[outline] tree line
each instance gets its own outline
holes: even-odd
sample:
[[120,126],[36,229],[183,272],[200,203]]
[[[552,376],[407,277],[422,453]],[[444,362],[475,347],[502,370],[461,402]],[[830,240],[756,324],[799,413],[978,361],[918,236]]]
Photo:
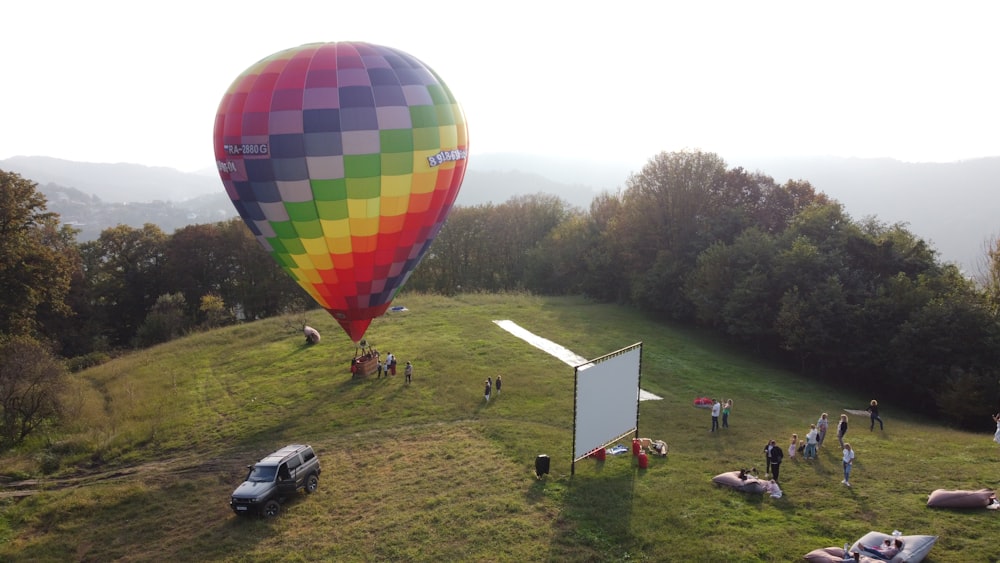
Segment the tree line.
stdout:
[[[938,258],[936,251],[901,224],[885,224],[872,217],[853,220],[839,203],[800,180],[779,184],[763,173],[728,167],[720,156],[695,150],[656,154],[615,193],[600,194],[585,211],[546,194],[514,197],[503,203],[454,208],[427,255],[403,290],[438,293],[524,291],[547,295],[574,295],[641,308],[667,321],[707,327],[755,354],[788,363],[803,375],[864,392],[960,426],[975,427],[1000,398],[1000,240],[986,242],[983,272],[974,280]],[[58,382],[67,370],[84,368],[126,350],[160,343],[191,331],[277,315],[316,305],[270,258],[239,219],[185,227],[168,235],[155,225],[109,227],[95,240],[77,244],[74,230],[49,211],[35,184],[14,173],[0,172],[0,448],[18,444],[43,425],[59,419]]]

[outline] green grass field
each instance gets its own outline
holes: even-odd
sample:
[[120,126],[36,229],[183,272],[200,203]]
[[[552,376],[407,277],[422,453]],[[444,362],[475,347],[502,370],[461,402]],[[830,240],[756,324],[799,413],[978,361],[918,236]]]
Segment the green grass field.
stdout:
[[[793,431],[803,436],[822,411],[836,420],[843,408],[862,408],[871,397],[852,395],[834,384],[820,385],[751,358],[707,335],[662,324],[635,310],[570,298],[543,298],[520,295],[464,295],[454,298],[402,295],[395,302],[410,310],[378,318],[368,331],[369,342],[415,364],[414,382],[406,387],[401,371],[394,378],[354,380],[347,370],[354,346],[325,311],[263,321],[190,336],[74,375],[68,390],[72,427],[0,459],[0,561],[796,561],[813,548],[843,545],[872,530],[941,536],[926,562],[996,561],[1000,556],[1000,511],[930,509],[924,505],[932,489],[996,488],[1000,450],[991,440],[990,405],[969,405],[983,413],[983,433],[973,434],[941,427],[893,403],[891,388],[879,395],[886,430],[869,432],[867,419],[852,416],[848,438],[859,452],[850,489],[842,485],[839,447],[823,448],[818,461],[786,460],[782,470],[783,499],[753,496],[715,486],[710,479],[721,472],[763,464],[763,444],[772,437],[785,448]],[[642,387],[664,399],[640,404],[640,435],[668,441],[671,454],[640,471],[631,454],[578,462],[572,477],[573,369],[494,325],[496,319],[508,319],[589,359],[643,341]],[[317,494],[292,499],[275,520],[237,519],[226,504],[249,462],[293,441],[313,444],[324,468]],[[694,408],[691,400],[700,395],[735,399],[729,429],[712,435],[708,410]],[[503,373],[503,394],[484,405],[482,381]],[[542,452],[552,457],[552,473],[536,480],[533,459]],[[301,320],[320,330],[324,339],[316,346],[304,345]]]

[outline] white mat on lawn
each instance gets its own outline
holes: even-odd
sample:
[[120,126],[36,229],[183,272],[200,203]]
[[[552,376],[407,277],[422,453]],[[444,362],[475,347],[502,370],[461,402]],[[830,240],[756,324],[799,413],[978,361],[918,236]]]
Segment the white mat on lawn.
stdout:
[[[571,366],[575,367],[589,362],[589,360],[571,351],[560,345],[549,340],[531,333],[510,320],[493,320],[494,323],[511,334],[552,355]],[[639,394],[639,400],[660,400],[663,398],[640,389]]]

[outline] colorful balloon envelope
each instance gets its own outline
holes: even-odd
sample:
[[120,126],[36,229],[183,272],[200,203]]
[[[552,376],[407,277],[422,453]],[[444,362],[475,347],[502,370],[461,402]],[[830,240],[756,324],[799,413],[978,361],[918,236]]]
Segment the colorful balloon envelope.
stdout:
[[215,121],[214,146],[219,174],[237,211],[265,249],[323,307],[333,315],[355,343],[361,341],[372,319],[383,314],[438,234],[459,192],[467,164],[468,136],[464,114],[445,83],[423,62],[397,49],[365,43],[339,42],[305,45],[277,53],[251,66],[234,81],[221,101]]

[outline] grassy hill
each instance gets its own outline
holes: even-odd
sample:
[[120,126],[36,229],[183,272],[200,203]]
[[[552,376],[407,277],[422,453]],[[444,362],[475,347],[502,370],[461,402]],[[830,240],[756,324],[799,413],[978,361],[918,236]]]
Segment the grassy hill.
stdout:
[[[326,312],[269,320],[198,334],[74,375],[70,390],[73,427],[44,437],[49,443],[0,457],[0,560],[21,561],[540,561],[794,561],[813,548],[842,545],[872,530],[941,535],[928,562],[991,561],[1000,559],[1000,515],[988,510],[936,510],[924,506],[932,489],[997,487],[1000,452],[991,439],[990,405],[969,405],[983,412],[983,434],[961,433],[905,413],[888,388],[879,398],[886,431],[869,432],[867,420],[854,416],[848,438],[859,452],[850,490],[842,485],[838,447],[823,448],[816,462],[785,460],[782,471],[783,499],[751,496],[714,486],[710,477],[727,470],[763,465],[763,444],[772,437],[785,447],[792,432],[802,436],[824,410],[835,420],[843,408],[862,408],[871,397],[853,396],[835,384],[819,385],[742,355],[711,337],[655,322],[638,311],[571,298],[556,299],[514,295],[465,295],[454,298],[403,295],[395,302],[410,309],[375,320],[367,335],[373,344],[415,364],[414,382],[406,387],[402,378],[353,380],[347,369],[354,347]],[[640,471],[630,455],[580,461],[571,477],[573,369],[495,326],[495,319],[509,319],[588,358],[643,341],[642,387],[664,399],[640,404],[640,435],[667,440],[671,454]],[[237,519],[228,508],[228,495],[243,478],[246,464],[292,441],[313,444],[324,468],[318,493],[293,499],[274,520]],[[729,430],[711,435],[709,412],[692,407],[692,398],[703,395],[735,399]],[[502,372],[503,393],[484,405],[481,382]],[[542,452],[552,456],[552,473],[539,481],[534,477],[534,457]],[[322,332],[323,341],[308,347],[300,331],[303,319]]]

